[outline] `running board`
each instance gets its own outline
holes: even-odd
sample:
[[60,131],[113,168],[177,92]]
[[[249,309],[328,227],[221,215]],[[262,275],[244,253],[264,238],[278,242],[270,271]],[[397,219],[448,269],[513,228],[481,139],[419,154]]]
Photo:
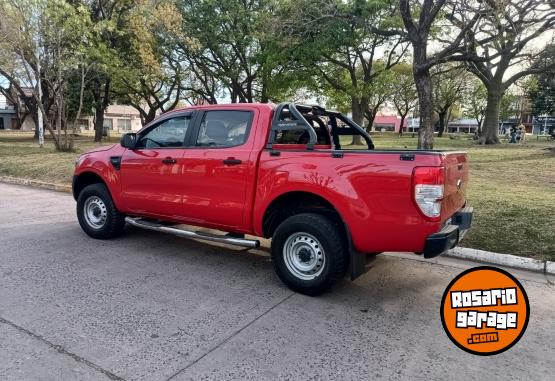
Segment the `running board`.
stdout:
[[226,236],[217,235],[200,231],[192,231],[170,227],[154,222],[144,220],[141,218],[125,217],[126,222],[134,226],[145,229],[150,230],[173,234],[178,236],[203,240],[207,241],[223,243],[250,248],[256,248],[260,246],[260,241]]

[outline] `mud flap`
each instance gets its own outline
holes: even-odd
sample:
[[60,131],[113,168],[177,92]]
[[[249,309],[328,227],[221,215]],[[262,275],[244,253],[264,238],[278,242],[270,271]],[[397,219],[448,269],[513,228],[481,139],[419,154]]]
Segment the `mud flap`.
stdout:
[[349,258],[348,269],[348,273],[351,280],[354,280],[364,273],[368,272],[371,267],[371,263],[376,259],[376,255],[360,253],[355,249],[353,244],[351,235],[347,225],[344,220],[340,220],[342,221],[344,230],[346,238]]
[[350,253],[349,268],[350,276],[351,280],[354,280],[369,270],[369,267],[366,266],[366,260],[365,255],[358,252],[352,248],[350,248]]
[[361,253],[356,250],[353,245],[350,233],[345,224],[345,231],[347,232],[347,236],[349,255],[349,271],[350,279],[354,280],[363,274],[369,271],[371,267],[371,263],[376,259],[376,255],[368,254]]

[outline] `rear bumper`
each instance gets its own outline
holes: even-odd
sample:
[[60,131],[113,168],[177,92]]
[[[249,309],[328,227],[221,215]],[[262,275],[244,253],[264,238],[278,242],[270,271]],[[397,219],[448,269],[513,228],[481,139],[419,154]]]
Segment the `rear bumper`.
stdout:
[[456,212],[451,218],[451,222],[444,227],[440,232],[429,235],[426,241],[423,253],[425,258],[432,258],[442,254],[448,250],[456,246],[463,238],[471,226],[473,214],[473,207],[465,207]]

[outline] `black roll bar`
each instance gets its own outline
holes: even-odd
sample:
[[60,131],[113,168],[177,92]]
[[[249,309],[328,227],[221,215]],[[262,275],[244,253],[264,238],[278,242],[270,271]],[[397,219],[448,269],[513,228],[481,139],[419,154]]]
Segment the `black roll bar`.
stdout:
[[[316,143],[317,145],[317,136],[313,128],[298,110],[294,103],[281,103],[276,108],[272,122],[272,126],[267,147],[269,149],[271,149],[274,143],[276,132],[286,130],[302,130],[307,132],[309,136],[309,141],[307,144],[307,150],[313,150]],[[285,121],[279,119],[284,108],[287,108],[295,120]]]
[[[276,107],[272,121],[272,125],[268,142],[266,148],[271,150],[274,143],[276,132],[286,130],[302,130],[307,132],[309,136],[309,141],[307,144],[307,149],[312,151],[317,143],[318,139],[314,129],[298,109],[294,103],[289,103],[285,102],[280,104]],[[319,106],[311,106],[299,105],[300,108],[311,108],[316,115],[323,115],[327,114],[341,120],[360,135],[365,141],[369,149],[374,149],[374,145],[370,137],[363,128],[358,125],[353,121],[340,113],[333,111],[328,111]],[[332,122],[332,136],[335,144],[340,150],[339,139],[339,135],[343,135],[339,131],[335,122]],[[279,120],[284,108],[288,109],[294,120],[287,121]]]

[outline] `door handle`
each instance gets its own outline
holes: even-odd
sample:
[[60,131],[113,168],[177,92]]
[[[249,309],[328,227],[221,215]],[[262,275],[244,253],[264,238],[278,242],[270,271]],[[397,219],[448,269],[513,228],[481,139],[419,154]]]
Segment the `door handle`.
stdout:
[[228,158],[223,160],[223,163],[227,165],[238,165],[242,163],[242,160],[232,158]]
[[162,159],[162,163],[165,164],[173,164],[177,163],[177,160],[170,157],[165,157],[167,158]]

